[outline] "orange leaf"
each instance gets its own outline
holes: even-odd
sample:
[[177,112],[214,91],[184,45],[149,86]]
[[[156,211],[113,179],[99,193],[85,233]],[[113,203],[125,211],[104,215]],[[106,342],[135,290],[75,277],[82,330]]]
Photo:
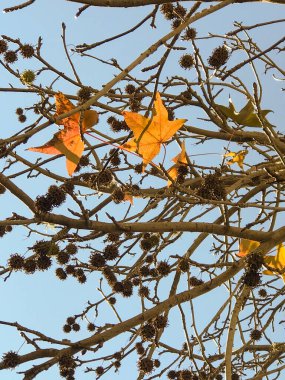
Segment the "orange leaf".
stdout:
[[159,92],[157,92],[155,101],[154,102],[154,109],[152,118],[147,118],[137,113],[125,111],[122,113],[129,128],[133,131],[134,137],[129,140],[120,147],[127,150],[136,152],[142,156],[143,160],[143,166],[146,167],[159,152],[162,144],[170,139],[182,126],[187,119],[179,119],[172,121],[168,121],[168,113],[161,99]]
[[[268,269],[263,271],[263,274],[270,275],[280,275],[282,276],[284,283],[285,281],[285,272],[280,274],[279,272],[283,272],[285,269],[285,247],[281,243],[277,248],[277,252],[276,256],[265,256],[264,259],[265,264],[269,266],[273,270],[268,270]],[[278,270],[278,272],[274,273],[274,269]]]
[[251,240],[244,239],[240,239],[239,244],[239,251],[236,255],[239,257],[243,257],[250,253],[257,248],[260,244],[259,242]]
[[[27,149],[30,151],[38,152],[48,154],[55,154],[53,155],[64,154],[66,157],[66,165],[68,173],[71,176],[76,168],[82,155],[84,148],[84,144],[81,138],[80,129],[80,113],[76,113],[66,118],[60,120],[58,124],[64,125],[64,129],[54,134],[53,138],[44,145]],[[55,95],[56,112],[55,117],[74,109],[76,107],[60,92]],[[82,112],[84,112],[82,120],[82,132],[84,132],[98,122],[98,115],[96,111],[87,110]]]
[[247,150],[243,150],[236,153],[234,152],[230,152],[224,155],[224,157],[233,157],[233,158],[227,161],[228,166],[229,165],[233,165],[231,164],[237,163],[242,170],[243,168],[243,162],[245,158],[245,157],[248,153],[248,151]]
[[130,205],[133,205],[133,196],[130,194],[125,194],[124,199],[124,201],[128,201],[132,204]]
[[[175,181],[177,179],[178,175],[178,168],[182,165],[187,165],[187,161],[185,147],[185,141],[183,141],[181,149],[181,152],[172,159],[172,161],[176,164],[167,170],[168,175],[171,178]],[[168,187],[171,186],[172,182],[171,180],[168,180],[168,184],[167,185]]]

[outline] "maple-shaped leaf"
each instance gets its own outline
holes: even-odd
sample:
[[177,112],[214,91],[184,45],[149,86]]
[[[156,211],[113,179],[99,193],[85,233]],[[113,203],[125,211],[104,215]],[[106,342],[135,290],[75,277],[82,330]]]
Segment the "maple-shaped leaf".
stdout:
[[187,119],[179,119],[172,121],[168,121],[168,113],[161,99],[159,92],[157,92],[155,101],[154,102],[154,110],[151,118],[147,118],[137,113],[133,112],[123,111],[122,113],[129,128],[133,131],[134,137],[121,146],[123,149],[136,152],[142,156],[143,160],[143,167],[144,169],[160,151],[161,145],[172,137],[182,126]]
[[[243,108],[238,112],[236,111],[233,103],[231,98],[229,98],[229,107],[228,107],[221,105],[216,105],[216,106],[226,117],[231,119],[235,122],[241,125],[252,127],[261,127],[261,124],[257,114],[251,101],[249,100]],[[261,115],[264,119],[269,112],[272,112],[272,110],[261,110]],[[272,125],[266,120],[265,118],[267,125]]]
[[[185,146],[185,141],[183,141],[181,147],[181,152],[172,159],[172,160],[175,164],[167,170],[167,172],[170,178],[174,179],[172,180],[174,181],[177,179],[178,175],[178,171],[179,167],[184,165],[185,167],[188,163],[187,162]],[[171,179],[170,181],[169,179],[168,182],[167,186],[169,187],[172,183]]]
[[243,151],[235,152],[230,152],[224,155],[224,157],[232,157],[232,159],[228,160],[227,163],[229,165],[233,165],[231,164],[237,163],[242,170],[243,168],[243,164],[245,157],[248,153],[248,151],[246,150],[241,150]]
[[240,239],[239,242],[239,251],[236,255],[239,257],[243,257],[247,255],[257,248],[260,244],[259,242],[251,240],[245,239]]
[[[66,156],[66,165],[68,173],[71,176],[76,168],[82,155],[84,148],[84,144],[81,138],[80,121],[82,124],[82,131],[83,133],[98,122],[98,115],[96,111],[88,110],[83,112],[82,117],[79,112],[59,121],[58,124],[64,125],[64,129],[54,134],[53,138],[44,145],[27,149],[30,151],[56,155],[63,154]],[[56,112],[55,117],[57,117],[62,114],[72,110],[76,107],[60,92],[55,95]]]
[[[263,271],[263,274],[270,275],[281,275],[283,279],[284,283],[285,281],[285,247],[281,243],[277,248],[277,254],[274,256],[265,256],[264,259],[265,265],[273,269],[271,270],[268,269]],[[275,272],[274,269],[278,271]]]

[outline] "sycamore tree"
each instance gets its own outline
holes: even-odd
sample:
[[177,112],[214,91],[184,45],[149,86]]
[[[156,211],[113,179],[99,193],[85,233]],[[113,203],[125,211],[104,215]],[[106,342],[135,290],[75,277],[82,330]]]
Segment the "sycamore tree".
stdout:
[[[64,319],[56,326],[58,334],[51,333],[48,314],[40,315],[46,328],[21,323],[22,315],[14,315],[11,320],[0,319],[1,331],[5,331],[5,345],[0,364],[1,378],[44,379],[85,379],[106,378],[196,380],[283,379],[285,353],[284,325],[285,237],[284,217],[285,143],[282,103],[284,74],[284,20],[277,17],[284,9],[285,1],[249,1],[83,0],[64,1],[66,9],[76,5],[78,22],[84,33],[86,16],[104,10],[109,17],[120,8],[129,16],[136,10],[127,27],[118,19],[116,35],[103,31],[104,39],[96,39],[96,22],[88,41],[77,42],[81,36],[75,36],[64,22],[61,27],[61,51],[54,54],[65,54],[65,67],[45,55],[46,43],[41,37],[41,30],[34,31],[34,40],[28,41],[21,35],[16,36],[13,23],[11,33],[0,36],[0,54],[1,94],[21,100],[14,111],[14,125],[5,126],[1,117],[0,159],[1,245],[1,292],[5,293],[8,285],[33,279],[35,289],[40,281],[45,281],[47,298],[50,293],[60,310],[57,293],[64,284],[80,285],[82,298],[72,297],[72,316],[61,310]],[[29,9],[44,6],[34,0],[13,4],[7,0],[0,4],[7,19],[16,13],[29,19]],[[257,21],[247,25],[235,18],[250,10]],[[216,34],[215,25],[228,22],[231,15],[231,28]],[[125,47],[120,54],[112,56],[114,47],[121,42]],[[84,298],[88,285],[93,284],[92,298]],[[138,38],[144,39],[144,47],[131,48]],[[36,308],[38,303],[31,293],[31,305]],[[106,81],[103,74],[106,70],[110,79]]]

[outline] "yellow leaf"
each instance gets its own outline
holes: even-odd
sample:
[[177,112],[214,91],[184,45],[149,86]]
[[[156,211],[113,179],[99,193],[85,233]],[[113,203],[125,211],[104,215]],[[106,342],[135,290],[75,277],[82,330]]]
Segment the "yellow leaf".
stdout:
[[245,239],[240,239],[239,242],[239,251],[236,255],[239,257],[243,257],[247,255],[257,248],[260,244],[259,242],[251,240]]
[[[263,274],[268,275],[278,275],[282,277],[284,282],[285,282],[285,247],[281,243],[277,248],[277,252],[276,256],[265,256],[264,259],[265,264],[269,267],[273,269],[271,270],[268,269],[263,271]],[[278,271],[274,273],[274,269]],[[283,272],[284,270],[284,273],[280,273],[278,272]]]
[[137,113],[125,111],[122,113],[129,128],[133,131],[134,137],[121,146],[124,149],[136,152],[142,156],[143,160],[143,167],[146,167],[159,152],[162,144],[170,139],[182,126],[187,119],[179,119],[172,121],[168,121],[168,113],[161,99],[159,92],[157,92],[155,101],[154,102],[154,109],[152,118],[147,118]]
[[237,163],[242,170],[243,168],[243,164],[245,157],[248,153],[248,151],[247,150],[243,150],[236,153],[234,152],[230,152],[224,155],[224,157],[233,157],[233,158],[227,161],[228,166],[229,165],[233,165],[231,164]]

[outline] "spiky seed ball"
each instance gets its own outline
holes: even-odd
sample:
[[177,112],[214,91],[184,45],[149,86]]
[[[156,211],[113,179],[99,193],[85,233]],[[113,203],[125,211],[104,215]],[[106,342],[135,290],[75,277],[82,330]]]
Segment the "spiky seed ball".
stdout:
[[119,257],[119,252],[118,248],[116,244],[108,244],[110,245],[106,245],[104,249],[104,254],[103,254],[105,259],[109,261],[110,259],[110,261],[114,260]]
[[75,275],[77,277],[79,277],[84,275],[84,270],[82,268],[78,268],[77,270],[76,268]]
[[132,279],[132,283],[134,286],[138,286],[140,284],[140,280],[139,277],[136,277]]
[[114,116],[113,116],[109,116],[107,119],[107,123],[110,125],[113,125],[111,124],[117,120]]
[[154,325],[157,329],[164,328],[168,326],[168,321],[167,317],[163,315],[160,315],[156,317],[154,321]]
[[114,305],[116,302],[116,298],[114,297],[110,297],[108,300],[111,305]]
[[66,333],[70,333],[72,329],[70,325],[66,324],[63,326],[63,331]]
[[162,4],[160,8],[161,13],[165,14],[172,13],[174,10],[174,5],[173,7],[172,3],[164,3],[166,4]]
[[6,225],[5,228],[5,232],[7,233],[12,231],[13,229],[14,228],[10,225]]
[[258,293],[260,297],[264,298],[265,297],[267,296],[267,291],[264,289],[260,289]]
[[73,325],[75,322],[75,318],[73,317],[69,317],[66,319],[66,323],[70,325]]
[[46,270],[51,267],[52,263],[52,262],[51,258],[45,255],[41,255],[37,258],[36,262],[37,268],[42,271]]
[[246,256],[246,267],[250,269],[250,270],[257,271],[261,268],[264,262],[263,256],[257,253],[251,253]]
[[74,190],[74,185],[71,180],[66,180],[66,182],[62,185],[61,186],[62,189],[67,193],[72,193]]
[[26,122],[27,118],[26,115],[22,114],[23,115],[19,115],[18,120],[18,121],[22,123]]
[[110,232],[112,233],[108,233],[107,238],[108,241],[113,242],[118,242],[120,239],[120,234],[115,232]]
[[21,115],[22,115],[24,111],[23,108],[18,107],[15,112],[16,114],[20,116]]
[[103,374],[104,372],[104,368],[102,366],[98,366],[95,370],[96,374],[99,376]]
[[49,251],[49,255],[51,255],[56,256],[60,251],[59,247],[56,243],[52,243]]
[[29,85],[33,83],[36,78],[36,76],[34,72],[35,71],[30,70],[26,70],[22,72],[20,76],[21,81],[25,84]]
[[140,246],[144,251],[148,251],[153,247],[153,243],[151,239],[152,238],[145,238],[147,239],[142,239],[140,242]]
[[7,51],[6,51],[4,55],[4,59],[5,63],[10,64],[15,63],[18,59],[17,53],[15,51],[9,50]]
[[204,283],[203,280],[199,279],[198,280],[195,276],[191,276],[189,279],[189,285],[195,287],[193,286],[198,286]]
[[153,360],[149,358],[145,357],[146,358],[141,358],[138,362],[138,366],[139,370],[145,373],[151,373],[153,371],[154,363],[153,365]]
[[211,55],[208,59],[208,62],[210,66],[215,68],[217,69],[224,65],[227,61],[229,58],[229,53],[228,49],[224,46],[217,47],[219,48],[214,49]]
[[181,92],[180,96],[189,101],[192,99],[192,95],[190,91],[188,90]]
[[189,260],[185,258],[184,258],[180,260],[178,264],[178,269],[182,272],[187,272],[189,270],[190,266]]
[[139,272],[142,277],[146,277],[149,276],[150,272],[150,269],[146,266],[142,266],[139,270]]
[[154,259],[153,255],[147,255],[145,259],[145,261],[148,265],[149,264],[153,263]]
[[59,360],[58,363],[61,368],[74,368],[75,366],[75,362],[72,356],[66,355],[62,355]]
[[179,61],[180,66],[185,69],[189,69],[193,67],[194,63],[194,59],[192,55],[188,54],[184,54],[183,57],[182,55]]
[[255,329],[251,331],[250,335],[251,339],[258,341],[260,340],[262,336],[262,332],[260,330],[256,329]]
[[130,84],[128,84],[127,86],[126,84],[125,91],[127,94],[132,94],[136,91],[136,87],[134,85]]
[[73,331],[78,332],[80,329],[80,325],[78,323],[74,323],[72,326]]
[[128,297],[132,296],[133,292],[133,285],[131,281],[130,280],[126,280],[122,282],[123,286],[122,294],[124,297]]
[[175,380],[177,377],[177,372],[173,370],[170,370],[167,374],[168,379],[171,380]]
[[135,348],[137,352],[139,355],[143,355],[145,351],[145,350],[143,346],[142,342],[138,342],[135,344]]
[[46,197],[52,202],[52,203],[54,207],[57,207],[61,205],[66,199],[66,194],[64,190],[62,188],[55,185],[53,185],[49,187]]
[[78,250],[77,246],[73,243],[69,243],[65,248],[65,251],[70,255],[74,255],[76,254]]
[[59,265],[60,264],[67,264],[69,262],[70,258],[70,257],[66,251],[62,251],[60,252],[59,252],[56,258],[56,259]]
[[56,268],[55,273],[55,275],[61,280],[65,280],[67,277],[67,275],[65,271],[63,271],[65,270],[61,268]]
[[244,275],[243,276],[243,280],[244,284],[251,287],[255,287],[259,285],[261,281],[261,276],[258,272],[254,271],[246,271]]
[[65,269],[66,273],[69,275],[73,275],[75,271],[75,266],[73,265],[67,265]]
[[113,178],[112,174],[110,170],[105,170],[100,172],[99,172],[97,176],[97,181],[98,185],[106,186],[110,184],[112,182]]
[[122,353],[120,352],[115,352],[113,355],[114,359],[119,360],[123,359],[122,358]]
[[189,171],[188,172],[188,167],[185,165],[179,165],[177,169],[178,173],[178,175],[186,176],[187,175]]
[[88,100],[89,99],[90,99],[92,93],[92,89],[89,87],[86,86],[82,87],[77,93],[77,97],[78,95],[79,100],[84,101]]
[[90,256],[89,262],[92,266],[96,268],[100,268],[104,266],[106,262],[105,258],[100,254],[99,253],[95,253]]
[[0,185],[0,195],[4,194],[6,191],[5,185],[4,187],[1,183]]
[[38,196],[35,201],[35,206],[38,212],[42,212],[45,213],[51,211],[53,207],[53,205],[50,199],[45,196]]
[[118,281],[112,285],[112,290],[117,293],[122,293],[124,288],[123,283],[119,281]]
[[29,274],[33,274],[36,270],[37,266],[36,261],[33,259],[27,259],[24,264],[23,268],[24,268],[25,273]]
[[121,164],[121,160],[119,156],[120,155],[115,155],[110,159],[110,163],[114,166],[119,166]]
[[161,363],[158,359],[154,359],[154,367],[159,368],[161,364]]
[[20,255],[16,253],[11,255],[8,261],[8,264],[10,268],[16,271],[23,269],[24,264],[25,262],[24,258]]
[[95,331],[95,327],[96,328],[94,324],[92,323],[88,323],[87,328],[87,330],[91,332]]
[[107,120],[112,120],[111,124],[109,121],[109,124],[111,128],[111,130],[115,133],[121,132],[123,128],[122,127],[122,122],[117,119],[113,117],[111,117]]
[[170,266],[166,261],[162,261],[157,263],[156,269],[161,276],[163,277],[167,276],[170,272]]
[[82,284],[86,283],[87,279],[86,275],[84,274],[85,275],[77,276],[77,281],[81,284]]
[[231,377],[231,380],[240,380],[240,377],[237,373],[233,373]]
[[25,44],[20,47],[20,54],[21,54],[23,58],[31,58],[33,56],[34,52],[34,47],[29,44]]
[[5,368],[13,368],[17,367],[20,363],[20,357],[17,353],[13,351],[6,352],[8,353],[3,354],[2,359],[2,363]]
[[117,279],[115,275],[112,270],[108,267],[105,267],[103,271],[104,272],[102,272],[106,279],[109,285],[112,285],[116,283],[117,281]]
[[218,173],[213,173],[215,174],[209,174],[204,177],[200,185],[197,190],[197,195],[203,198],[208,199],[217,200],[221,200],[225,199],[226,195],[226,192],[223,184]]
[[0,42],[0,54],[2,54],[6,52],[8,48],[8,46],[7,42],[3,39],[1,39]]
[[184,369],[185,370],[181,370],[179,378],[181,380],[192,380],[192,372],[190,370]]
[[195,28],[187,28],[185,31],[184,35],[182,37],[183,40],[192,40],[196,38],[197,34],[197,32]]
[[187,12],[186,8],[185,8],[179,4],[174,8],[174,15],[179,18],[183,18],[186,14]]
[[41,255],[46,255],[48,254],[51,247],[51,242],[42,240],[38,240],[32,247],[32,249],[36,254]]
[[6,230],[5,226],[0,226],[0,237],[3,237],[5,235],[6,231]]
[[118,188],[114,190],[112,194],[112,198],[115,203],[119,203],[123,201],[124,201],[125,196],[125,192],[120,188]]
[[134,170],[137,174],[141,174],[143,171],[143,164],[141,163],[142,164],[138,164],[134,166]]
[[85,155],[81,157],[79,163],[79,164],[81,167],[85,167],[89,165],[90,165],[90,161],[88,156]]

